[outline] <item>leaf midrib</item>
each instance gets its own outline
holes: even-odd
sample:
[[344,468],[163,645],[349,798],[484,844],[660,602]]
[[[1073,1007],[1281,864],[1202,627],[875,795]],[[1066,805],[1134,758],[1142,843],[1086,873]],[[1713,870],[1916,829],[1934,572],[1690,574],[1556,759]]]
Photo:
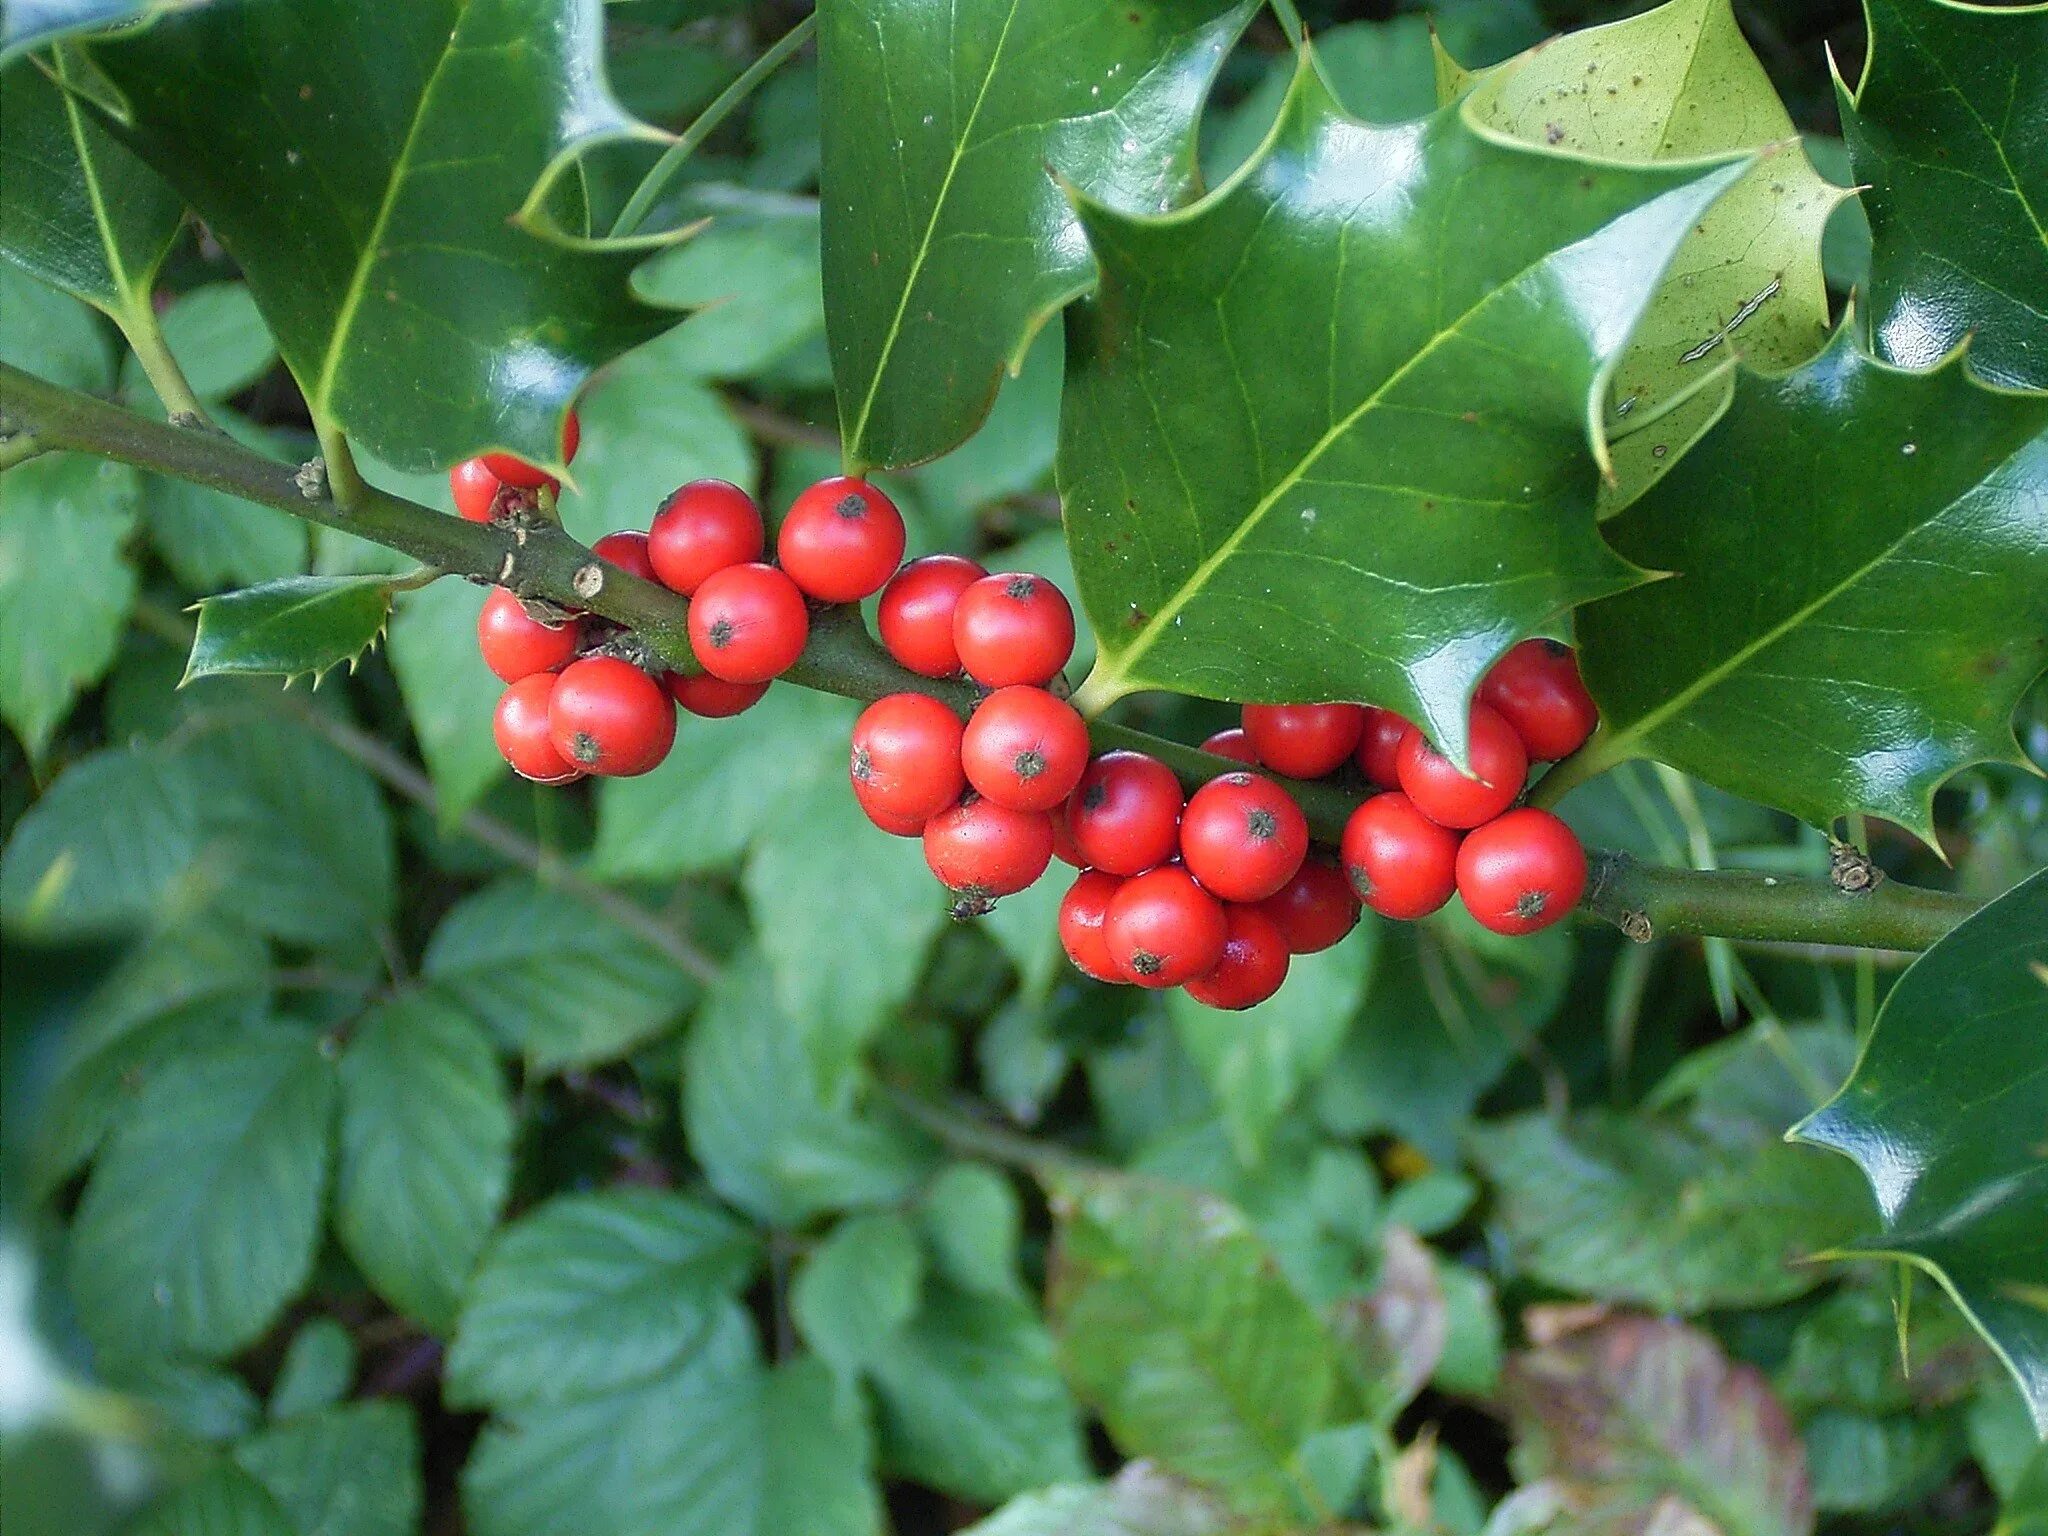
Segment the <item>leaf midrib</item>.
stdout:
[[114,234],[96,162],[87,145],[82,117],[77,102],[62,79],[61,66],[58,66],[58,90],[66,116],[67,128],[77,154],[111,280],[126,306],[133,310],[139,297],[137,287],[128,280],[126,263]]

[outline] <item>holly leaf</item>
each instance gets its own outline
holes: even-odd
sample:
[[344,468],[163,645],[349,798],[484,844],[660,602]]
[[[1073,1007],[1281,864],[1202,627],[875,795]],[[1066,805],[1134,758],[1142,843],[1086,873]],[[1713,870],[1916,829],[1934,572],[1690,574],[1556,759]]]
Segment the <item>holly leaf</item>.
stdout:
[[1844,326],[1819,359],[1785,376],[1741,375],[1732,406],[1712,434],[1606,532],[1624,557],[1678,576],[1586,607],[1576,618],[1582,665],[1603,720],[1582,767],[1591,771],[1637,756],[1653,757],[1728,791],[1823,825],[1857,811],[1895,820],[1932,842],[1931,796],[1947,775],[1976,760],[2022,762],[2009,722],[2017,701],[2048,655],[2048,396],[1995,393],[1973,382],[1955,357],[1933,374],[1907,374],[1862,354]]
[[1406,125],[1376,128],[1347,118],[1309,62],[1258,158],[1216,193],[1180,213],[1142,218],[1086,202],[1081,219],[1104,269],[1099,293],[1071,319],[1060,471],[1077,576],[1102,651],[1083,697],[1098,705],[1140,688],[1171,688],[1239,701],[1366,698],[1412,717],[1461,758],[1469,693],[1492,660],[1574,603],[1624,589],[1642,577],[1602,544],[1594,523],[1598,410],[1609,374],[1683,236],[1744,167],[1604,165],[1501,143],[1458,106]]
[[199,617],[183,683],[224,674],[283,675],[287,681],[310,674],[316,685],[327,671],[345,662],[351,671],[382,633],[391,608],[392,596],[404,578],[376,575],[287,577],[204,599],[196,605]]
[[600,0],[428,0],[395,8],[374,0],[219,0],[204,8],[165,15],[143,33],[89,43],[91,60],[126,100],[121,137],[180,192],[237,260],[313,413],[399,469],[430,470],[485,448],[502,448],[559,471],[562,417],[593,369],[669,327],[678,317],[635,296],[629,276],[645,250],[545,240],[511,223],[546,166],[597,133],[634,131],[604,84]]
[[2048,1022],[2048,873],[2041,872],[1970,918],[1909,968],[1889,993],[1853,1073],[1838,1095],[1789,1133],[1794,1139],[1836,1150],[1854,1161],[1869,1181],[1884,1225],[1881,1235],[1843,1246],[1836,1256],[1887,1256],[1923,1269],[1946,1289],[2018,1380],[2039,1434],[2048,1437],[2048,1258],[2040,1241],[2044,1203],[2048,1201],[2048,1155],[2040,1130],[2048,1121],[2048,1059],[2040,1048]]
[[1930,368],[1970,337],[1972,367],[1987,381],[2014,387],[2048,387],[2048,147],[2038,127],[2048,116],[2048,6],[1962,5],[1940,0],[1864,0],[1872,36],[1862,79],[1853,93],[1836,75],[1844,131],[1873,236],[1868,319],[1878,352],[1905,368]]
[[1110,7],[1093,0],[828,0],[820,9],[823,255],[827,323],[845,452],[853,464],[909,465],[938,456],[968,438],[989,412],[1003,368],[1017,371],[1034,332],[1094,280],[1086,239],[1050,168],[1110,206],[1149,211],[1174,206],[1195,181],[1193,126],[1225,52],[1258,6],[1249,0],[1136,0]]

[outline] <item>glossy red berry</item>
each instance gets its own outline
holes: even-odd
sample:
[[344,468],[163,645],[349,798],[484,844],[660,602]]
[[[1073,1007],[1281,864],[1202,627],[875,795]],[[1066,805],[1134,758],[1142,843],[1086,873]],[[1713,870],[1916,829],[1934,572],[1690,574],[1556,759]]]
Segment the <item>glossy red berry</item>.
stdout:
[[1342,835],[1340,854],[1347,878],[1365,904],[1385,917],[1413,920],[1440,909],[1454,891],[1460,836],[1423,815],[1406,796],[1397,792],[1377,795],[1354,810]]
[[1243,706],[1243,729],[1261,766],[1284,776],[1302,779],[1321,778],[1346,763],[1357,746],[1364,721],[1364,708],[1353,703]]
[[1078,870],[1084,870],[1090,867],[1087,859],[1081,852],[1073,836],[1068,816],[1062,809],[1050,813],[1054,837],[1054,855],[1062,862]]
[[1062,946],[1071,963],[1087,977],[1102,982],[1124,984],[1128,981],[1112,959],[1103,929],[1109,903],[1123,882],[1119,877],[1100,871],[1088,871],[1081,874],[1063,898],[1058,915],[1058,932]]
[[632,777],[651,771],[665,758],[674,742],[677,725],[675,705],[661,685],[639,668],[617,657],[591,656],[573,663],[559,675],[550,703],[551,737],[559,754],[589,773],[612,777]]
[[1251,903],[1273,895],[1294,878],[1307,854],[1309,836],[1305,817],[1290,795],[1274,781],[1252,772],[1235,772],[1210,781],[1191,796],[1181,819],[1180,845],[1183,862],[1204,888],[1225,901]]
[[1180,985],[1211,970],[1221,958],[1228,932],[1223,905],[1180,866],[1166,865],[1125,881],[1109,902],[1103,930],[1113,963],[1128,980],[1149,989]]
[[705,673],[691,675],[669,672],[664,680],[670,694],[682,709],[701,718],[726,718],[737,715],[750,708],[766,694],[770,685],[766,682],[747,684],[728,682]]
[[1018,812],[971,793],[927,821],[923,834],[926,865],[949,889],[976,900],[989,900],[1024,890],[1043,875],[1050,862],[1053,848],[1052,818],[1043,812]]
[[724,481],[706,479],[683,485],[666,499],[654,517],[649,532],[649,555],[658,580],[679,594],[693,595],[706,578],[719,570],[759,561],[765,549],[765,527],[757,504],[745,491]]
[[1285,981],[1290,963],[1290,947],[1282,930],[1260,907],[1235,905],[1226,909],[1227,931],[1223,955],[1210,971],[1185,983],[1188,995],[1209,1008],[1233,1011],[1247,1009],[1272,997]]
[[1398,756],[1402,741],[1410,723],[1394,712],[1373,706],[1366,706],[1361,734],[1354,756],[1359,770],[1372,785],[1383,790],[1399,789]]
[[1017,685],[1043,686],[1061,671],[1071,656],[1075,637],[1073,613],[1064,595],[1047,579],[1026,573],[1002,573],[982,578],[960,593],[954,612],[954,641],[963,669],[978,683],[993,688]]
[[[545,471],[510,453],[488,453],[480,456],[480,463],[503,483],[523,489],[537,489],[553,480]],[[563,436],[563,463],[573,462],[580,444],[580,420],[573,409],[567,414]]]
[[1530,639],[1515,646],[1491,669],[1475,696],[1504,717],[1521,738],[1532,761],[1553,761],[1568,756],[1586,741],[1598,723],[1598,711],[1583,682],[1572,649],[1551,639]]
[[565,758],[554,746],[548,710],[557,682],[556,675],[540,672],[515,682],[503,692],[495,710],[493,724],[494,738],[502,756],[520,776],[541,784],[564,784],[584,777],[584,770]]
[[1018,811],[1050,811],[1063,806],[1078,785],[1090,759],[1087,725],[1070,704],[1037,687],[1014,686],[999,689],[978,705],[966,726],[959,754],[969,783],[984,797]]
[[887,496],[864,480],[835,476],[812,485],[796,498],[778,532],[778,560],[783,569],[806,595],[826,603],[858,602],[880,590],[901,563],[906,537],[902,516]]
[[1588,879],[1587,858],[1577,837],[1561,819],[1539,808],[1515,809],[1467,835],[1457,857],[1456,884],[1463,903],[1482,926],[1500,934],[1525,935],[1562,920],[1581,899]]
[[878,608],[877,623],[883,645],[897,662],[916,674],[936,678],[951,676],[960,670],[960,656],[954,641],[954,614],[961,593],[987,574],[976,561],[955,555],[934,555],[906,564],[884,587]]
[[730,683],[770,682],[798,660],[809,634],[809,614],[802,594],[783,572],[757,562],[730,566],[705,577],[692,598],[688,618],[688,631],[693,653],[707,672]]
[[1261,911],[1279,927],[1292,954],[1315,953],[1330,948],[1347,936],[1359,920],[1360,902],[1338,865],[1324,855],[1310,854],[1289,884],[1259,904]]
[[890,835],[903,838],[921,838],[930,818],[901,817],[863,806],[863,810],[870,822],[880,830]]
[[457,512],[466,520],[483,524],[491,521],[503,482],[487,468],[481,459],[472,458],[456,464],[449,472],[450,485]]
[[1201,751],[1227,758],[1255,767],[1259,765],[1257,756],[1248,736],[1242,728],[1234,727],[1215,732],[1201,744]]
[[1411,725],[1404,735],[1397,762],[1401,790],[1423,814],[1442,826],[1459,829],[1476,827],[1504,813],[1520,794],[1526,781],[1528,756],[1520,737],[1504,718],[1485,704],[1474,704],[1469,717],[1468,754],[1472,774],[1468,776],[1432,747],[1419,729]]
[[574,658],[580,639],[580,626],[573,618],[551,626],[531,616],[516,595],[502,588],[493,588],[479,614],[477,628],[479,650],[488,669],[503,682],[512,683],[535,674],[554,671]]
[[958,800],[966,784],[961,765],[963,726],[958,717],[940,701],[917,693],[898,693],[875,701],[863,711],[852,731],[849,773],[862,809],[902,820],[926,821]]
[[633,530],[622,530],[605,535],[592,546],[592,553],[602,560],[639,578],[653,582],[659,580],[651,561],[649,535]]
[[1172,859],[1178,847],[1178,830],[1184,799],[1178,779],[1163,763],[1138,751],[1118,750],[1102,755],[1089,764],[1068,803],[1065,817],[1083,864],[1119,876],[1136,875]]

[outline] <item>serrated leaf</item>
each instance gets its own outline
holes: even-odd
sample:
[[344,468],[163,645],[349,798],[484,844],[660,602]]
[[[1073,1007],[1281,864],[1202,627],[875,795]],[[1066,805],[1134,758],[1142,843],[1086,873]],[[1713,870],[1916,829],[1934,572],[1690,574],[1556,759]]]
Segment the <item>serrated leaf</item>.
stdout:
[[1677,576],[1589,606],[1577,616],[1581,662],[1603,719],[1587,768],[1648,755],[1732,792],[1825,826],[1858,811],[1894,820],[1932,841],[1931,797],[1943,779],[1975,760],[2019,761],[2009,722],[2016,701],[2043,665],[2048,591],[2048,398],[1982,389],[1955,359],[1933,374],[1904,374],[1861,353],[1844,327],[1819,359],[1784,376],[1741,375],[1731,408],[1708,438],[1606,532],[1625,557]]
[[354,1339],[343,1324],[331,1317],[315,1317],[297,1331],[286,1350],[271,1391],[268,1410],[273,1420],[284,1420],[326,1410],[347,1397],[358,1365]]
[[1084,696],[1101,703],[1140,688],[1168,688],[1247,702],[1361,697],[1400,711],[1462,759],[1468,694],[1494,658],[1571,606],[1641,579],[1600,541],[1593,516],[1597,411],[1607,376],[1684,234],[1743,169],[1604,165],[1501,143],[1472,125],[1458,106],[1395,128],[1345,118],[1309,62],[1260,157],[1216,193],[1183,212],[1143,219],[1088,205],[1082,218],[1103,270],[1099,293],[1070,317],[1060,476],[1081,593],[1102,649]]
[[[677,317],[634,296],[629,274],[643,252],[550,244],[510,222],[544,168],[583,134],[629,124],[604,85],[599,0],[427,0],[395,9],[372,0],[221,0],[199,9],[166,15],[143,33],[83,45],[129,108],[124,140],[180,191],[236,259],[313,411],[395,466],[426,471],[491,446],[558,468],[564,411],[590,371],[670,326]],[[267,102],[264,132],[247,131],[248,103]]]
[[299,1536],[299,1532],[261,1484],[235,1466],[222,1463],[157,1501],[129,1530],[129,1536]]
[[180,293],[161,316],[162,334],[196,395],[205,401],[226,400],[261,379],[277,359],[276,348],[249,288],[243,283],[219,281]]
[[2048,386],[2048,149],[2038,129],[2048,114],[2048,7],[1967,5],[1938,0],[1865,0],[1871,36],[1862,79],[1853,93],[1836,77],[1844,131],[1872,230],[1869,322],[1877,351],[1903,367],[1929,368],[1969,338],[1971,365],[1981,378],[2011,387]]
[[296,1027],[268,1025],[208,1043],[162,1070],[114,1129],[81,1202],[70,1244],[70,1288],[82,1324],[97,1349],[110,1359],[179,1352],[215,1359],[237,1352],[261,1335],[303,1284],[311,1268],[330,1156],[335,1073],[312,1035]]
[[487,1035],[470,1017],[435,993],[417,991],[380,1005],[358,1022],[341,1062],[340,1158],[336,1186],[335,1230],[344,1248],[381,1296],[439,1333],[450,1331],[471,1270],[506,1200],[512,1173],[513,1116],[503,1073]]
[[842,1374],[851,1375],[894,1345],[894,1336],[917,1312],[925,1265],[916,1230],[898,1213],[856,1214],[839,1223],[808,1257],[790,1289],[790,1314],[808,1347]]
[[963,1532],[961,1536],[1227,1536],[1246,1529],[1221,1502],[1143,1462],[1128,1463],[1110,1482],[1092,1484],[1066,1484],[1023,1495]]
[[725,189],[692,202],[714,221],[701,235],[650,262],[639,277],[644,291],[659,301],[703,310],[660,345],[669,363],[707,379],[748,379],[767,370],[803,344],[822,334],[824,323],[818,209],[811,203]]
[[[153,474],[143,477],[142,511],[152,544],[181,584],[189,591],[201,593],[255,585],[304,572],[308,561],[308,525],[303,521],[196,483]],[[283,456],[275,438],[225,407],[214,408],[216,422],[243,446],[276,458]]]
[[953,1163],[938,1173],[926,1190],[917,1215],[936,1270],[961,1289],[992,1295],[1013,1294],[1019,1290],[1017,1263],[1023,1215],[1020,1199],[1009,1178],[996,1168],[980,1163]]
[[623,1189],[596,1194],[557,1197],[506,1228],[492,1243],[471,1286],[448,1363],[448,1395],[456,1405],[505,1408],[598,1395],[641,1384],[685,1365],[714,1334],[759,1261],[758,1245],[740,1223],[706,1203],[660,1191]]
[[1796,1432],[1757,1370],[1728,1360],[1710,1336],[1676,1323],[1623,1316],[1564,1333],[1511,1360],[1505,1392],[1517,1439],[1515,1468],[1526,1481],[1543,1480],[1573,1517],[1566,1527],[1577,1536],[1624,1536],[1652,1530],[1734,1536],[1808,1536],[1815,1522],[1804,1457]]
[[1066,1376],[1127,1456],[1146,1458],[1219,1492],[1240,1512],[1282,1519],[1307,1514],[1308,1482],[1296,1458],[1302,1442],[1322,1425],[1337,1392],[1333,1341],[1315,1314],[1278,1272],[1269,1253],[1239,1213],[1220,1200],[1140,1179],[1093,1175],[1061,1178],[1054,1188],[1056,1243],[1049,1284],[1048,1308]]
[[395,587],[394,578],[379,576],[294,576],[203,599],[184,681],[229,674],[283,675],[287,680],[309,674],[315,679],[345,662],[352,668],[383,632]]
[[526,877],[509,877],[462,901],[444,918],[428,945],[421,973],[487,1024],[507,1048],[520,1052],[535,1071],[548,1072],[615,1059],[680,1021],[697,995],[696,985],[661,952],[573,894],[545,887]]
[[409,1536],[418,1530],[424,1501],[420,1464],[421,1448],[411,1406],[400,1401],[380,1400],[337,1405],[272,1427],[235,1447],[235,1461],[265,1488],[302,1536]]
[[1086,240],[1050,168],[1110,206],[1149,210],[1173,206],[1194,182],[1193,126],[1223,55],[1257,7],[1246,0],[1139,0],[1112,7],[1091,0],[830,0],[820,9],[821,201],[827,324],[846,455],[856,464],[901,466],[934,458],[966,439],[987,415],[1003,368],[1017,365],[1034,331],[1094,280]]
[[2040,1240],[2044,1202],[2048,1200],[2048,1154],[2039,1132],[2048,1115],[2048,1063],[2040,1047],[2048,1021],[2048,872],[2034,876],[1971,918],[1913,965],[1889,993],[1855,1070],[1837,1096],[1792,1131],[1796,1139],[1835,1150],[1854,1161],[1869,1182],[1882,1218],[1883,1234],[1844,1246],[1844,1252],[1902,1259],[1930,1273],[1951,1295],[2012,1372],[2028,1401],[2037,1432],[2048,1438],[2048,1256]]

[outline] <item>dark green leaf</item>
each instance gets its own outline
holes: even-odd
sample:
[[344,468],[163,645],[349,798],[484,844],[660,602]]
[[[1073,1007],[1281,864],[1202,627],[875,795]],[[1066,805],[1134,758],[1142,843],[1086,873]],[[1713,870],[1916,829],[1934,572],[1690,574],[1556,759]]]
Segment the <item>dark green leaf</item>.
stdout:
[[302,1536],[262,1485],[233,1465],[222,1464],[163,1498],[129,1529],[128,1536]]
[[410,1406],[395,1400],[343,1404],[275,1426],[235,1448],[235,1461],[265,1487],[302,1536],[410,1536],[419,1530],[423,1503],[418,1436]]
[[[1373,123],[1397,123],[1425,115],[1440,104],[1435,93],[1432,21],[1420,15],[1400,15],[1385,21],[1355,22],[1316,31],[1313,41],[1319,66],[1337,100],[1354,116]],[[1280,113],[1296,71],[1297,60],[1290,54],[1274,55],[1258,83],[1240,103],[1222,113],[1205,114],[1203,160],[1209,184],[1218,184],[1255,154]]]
[[471,1287],[448,1363],[448,1392],[452,1403],[503,1408],[585,1397],[632,1387],[672,1372],[704,1348],[759,1261],[754,1241],[738,1223],[713,1207],[672,1194],[647,1190],[616,1190],[601,1194],[558,1197],[504,1230],[493,1242]]
[[896,1346],[896,1335],[918,1310],[925,1261],[914,1228],[901,1215],[891,1212],[854,1215],[839,1223],[809,1256],[790,1290],[791,1315],[806,1344],[835,1369],[849,1376]]
[[1170,688],[1233,700],[1370,699],[1418,721],[1462,759],[1468,694],[1495,657],[1570,606],[1641,579],[1600,542],[1592,509],[1600,473],[1589,437],[1608,374],[1685,232],[1743,170],[1604,165],[1496,142],[1454,107],[1403,127],[1367,127],[1344,116],[1312,67],[1304,66],[1273,135],[1247,171],[1190,210],[1147,219],[1089,205],[1082,217],[1103,269],[1100,291],[1071,320],[1060,474],[1078,579],[1102,652],[1083,696],[1100,703],[1140,688]]
[[90,44],[91,58],[125,97],[132,122],[126,140],[183,194],[237,260],[317,421],[334,423],[393,465],[425,470],[493,445],[558,466],[562,414],[591,370],[671,325],[677,316],[635,298],[628,278],[643,251],[550,243],[511,223],[543,169],[582,136],[635,131],[602,84],[600,5],[594,0],[427,0],[395,8],[369,0],[218,0],[205,8],[165,16],[143,34]]
[[1837,1150],[1854,1161],[1869,1181],[1883,1221],[1883,1235],[1845,1246],[1843,1252],[1895,1258],[1924,1269],[1948,1291],[2020,1382],[2040,1434],[2048,1437],[2048,1253],[2041,1241],[2043,1201],[2048,1201],[2048,1153],[2039,1132],[2048,1119],[2048,1064],[2041,1047],[2048,1024],[2048,874],[2042,872],[1971,918],[1910,968],[1890,992],[1853,1074],[1837,1097],[1794,1129],[1796,1139]]
[[1873,236],[1869,317],[1878,351],[1906,368],[1929,368],[1969,337],[1971,366],[1986,380],[2015,387],[2048,387],[2048,160],[2039,125],[2048,115],[2048,12],[2037,5],[2005,8],[1930,0],[1865,0],[1872,37],[1863,76],[1853,95],[1837,78],[1843,125]]
[[1742,374],[1730,410],[1702,444],[1606,531],[1621,553],[1644,566],[1682,574],[1591,606],[1577,616],[1582,663],[1603,719],[1587,768],[1648,755],[1732,792],[1824,825],[1855,811],[1886,817],[1932,840],[1931,796],[1953,771],[1976,760],[2021,761],[2009,724],[2014,705],[2040,667],[2048,615],[2048,398],[1985,391],[1955,361],[1930,376],[1899,372],[1862,354],[1844,329],[1814,363],[1779,378]]
[[374,1287],[395,1306],[441,1333],[450,1331],[468,1277],[506,1198],[511,1176],[513,1117],[501,1068],[485,1032],[464,1013],[433,992],[408,993],[371,1011],[356,1025],[340,1067],[341,1109],[335,1228],[343,1246]]
[[1194,182],[1193,126],[1221,58],[1256,7],[1245,0],[1136,0],[1112,7],[1093,0],[829,0],[821,8],[822,194],[825,291],[843,440],[853,462],[900,466],[934,458],[966,439],[987,414],[1004,367],[1017,367],[1035,330],[1094,280],[1086,241],[1055,174],[1111,206],[1152,212],[1175,204]]
[[382,632],[391,606],[395,578],[379,576],[295,576],[204,599],[198,606],[197,628],[185,676],[187,682],[222,674],[311,675],[315,680],[344,661],[351,669]]
[[293,1337],[280,1364],[269,1402],[269,1416],[278,1421],[328,1409],[348,1396],[357,1366],[356,1343],[346,1327],[334,1318],[318,1316],[304,1325]]
[[113,1131],[81,1203],[70,1243],[70,1288],[82,1323],[97,1348],[110,1358],[181,1352],[212,1358],[233,1354],[259,1337],[303,1284],[311,1267],[330,1157],[335,1072],[313,1038],[296,1027],[271,1025],[209,1042],[160,1071]]
[[[696,997],[696,986],[661,951],[573,895],[516,876],[467,898],[448,914],[430,941],[422,968],[424,976],[460,1000],[474,1016],[487,1023],[506,1047],[521,1052],[536,1071],[548,1072],[615,1059],[679,1021]],[[535,935],[545,933],[548,942],[536,945]]]

